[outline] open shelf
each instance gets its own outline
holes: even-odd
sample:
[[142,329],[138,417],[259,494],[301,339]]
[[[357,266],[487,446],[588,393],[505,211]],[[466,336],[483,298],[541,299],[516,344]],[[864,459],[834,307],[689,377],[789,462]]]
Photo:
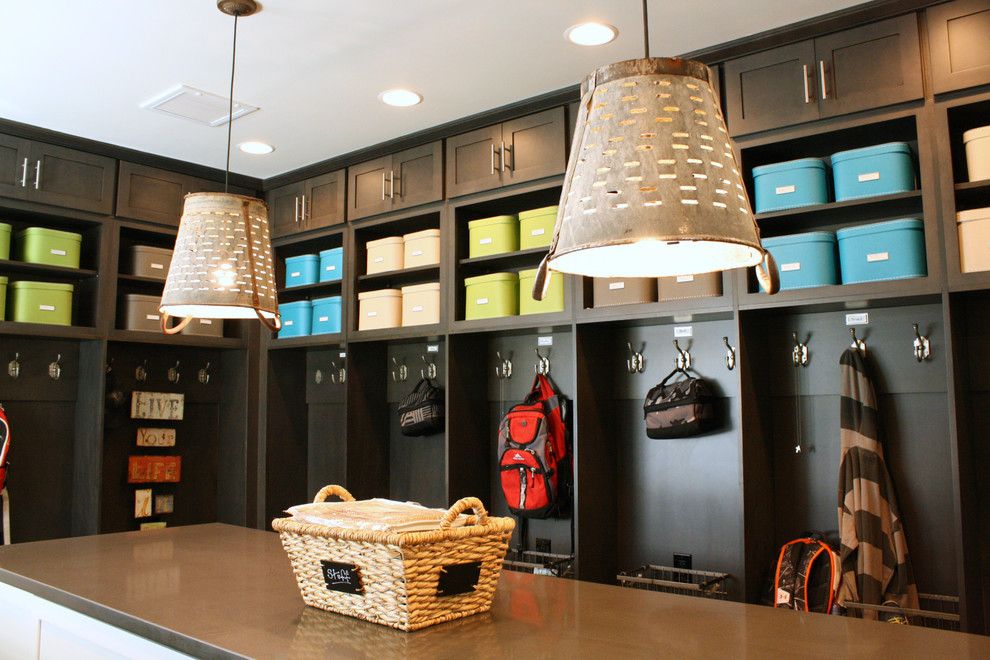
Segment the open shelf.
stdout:
[[246,344],[242,339],[225,337],[214,337],[191,335],[165,335],[161,333],[115,329],[110,331],[108,339],[113,342],[152,344],[209,348],[243,348]]
[[958,183],[954,185],[957,210],[964,210],[983,207],[990,206],[990,180],[981,180],[972,182]]
[[49,279],[57,279],[67,281],[76,281],[97,276],[98,272],[94,270],[77,268],[71,268],[26,262],[14,260],[6,260],[0,259],[0,273],[7,275],[15,275],[19,274],[42,277]]
[[269,345],[269,350],[296,348],[319,347],[323,346],[332,347],[339,345],[343,340],[343,333],[329,333],[324,334],[295,337],[281,338],[273,338]]
[[304,299],[317,294],[333,295],[341,292],[342,280],[335,280],[333,281],[319,282],[314,284],[291,287],[286,287],[278,289],[279,302],[285,302],[292,300]]
[[509,270],[536,266],[549,250],[547,246],[524,250],[470,258],[463,258],[459,260],[459,265],[465,269],[491,270],[500,268]]
[[864,221],[908,215],[920,215],[922,211],[922,190],[915,190],[906,192],[849,200],[756,214],[756,218],[760,225],[764,235],[773,235],[777,233],[795,233],[799,231],[849,225]]
[[772,296],[761,293],[744,294],[740,297],[739,308],[743,310],[785,307],[809,307],[822,310],[831,309],[857,309],[872,304],[881,304],[883,300],[890,304],[897,304],[911,301],[918,298],[925,299],[940,296],[941,288],[938,278],[931,276],[926,277],[908,278],[895,280],[784,290]]
[[452,325],[451,334],[500,331],[537,331],[565,329],[571,327],[571,313],[565,310],[565,312],[508,316],[504,317],[455,321]]
[[359,284],[375,285],[374,288],[397,288],[401,286],[427,281],[439,278],[440,264],[427,265],[388,271],[379,273],[358,275],[357,280]]
[[0,321],[0,335],[74,339],[96,339],[101,336],[95,327],[87,326],[65,326],[46,324],[25,323],[10,321]]
[[442,324],[425,324],[425,325],[398,327],[359,331],[353,331],[348,334],[348,341],[356,342],[404,340],[437,337],[445,334]]

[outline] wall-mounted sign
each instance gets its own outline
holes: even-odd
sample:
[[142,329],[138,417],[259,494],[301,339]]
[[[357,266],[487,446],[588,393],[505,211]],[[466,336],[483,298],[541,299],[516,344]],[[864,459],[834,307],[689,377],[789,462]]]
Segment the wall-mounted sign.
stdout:
[[353,594],[364,595],[364,590],[360,571],[356,565],[321,560],[322,572],[326,585],[329,590]]
[[128,461],[128,483],[176,483],[180,481],[181,471],[181,456],[129,456]]
[[152,515],[152,489],[139,489],[135,491],[134,514],[135,518],[146,518]]
[[171,494],[160,494],[154,496],[154,511],[155,515],[173,513],[174,509],[174,496]]
[[137,446],[142,447],[173,447],[176,443],[176,430],[167,428],[137,428]]
[[183,420],[184,404],[184,394],[180,393],[150,392],[134,391],[132,395],[131,412],[131,419],[178,420]]

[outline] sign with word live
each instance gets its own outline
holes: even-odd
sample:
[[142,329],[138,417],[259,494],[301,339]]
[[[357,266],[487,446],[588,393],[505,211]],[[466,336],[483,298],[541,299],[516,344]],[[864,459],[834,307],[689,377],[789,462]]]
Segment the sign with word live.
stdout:
[[128,483],[179,483],[181,474],[181,456],[129,456],[128,461]]
[[182,420],[184,409],[184,393],[147,392],[135,391],[132,393],[131,414],[131,419],[176,420]]
[[321,560],[322,572],[326,585],[329,590],[353,594],[364,594],[360,571],[356,565]]
[[176,430],[168,428],[137,428],[137,446],[142,447],[173,447],[176,443]]

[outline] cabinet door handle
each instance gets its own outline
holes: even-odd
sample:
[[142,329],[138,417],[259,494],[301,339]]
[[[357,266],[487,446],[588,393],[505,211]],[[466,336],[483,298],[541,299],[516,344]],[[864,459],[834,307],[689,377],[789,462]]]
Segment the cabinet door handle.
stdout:
[[494,142],[492,142],[490,146],[490,174],[494,176],[495,170],[495,151]]
[[503,140],[500,144],[500,172],[505,172],[505,144]]
[[[390,184],[390,193],[389,195],[390,199],[394,199],[395,193],[395,180],[394,171],[390,169],[390,178],[389,176]],[[401,196],[401,188],[400,190],[400,198]]]
[[37,190],[39,189],[41,169],[42,160],[40,159],[36,161],[35,174],[34,189]]
[[804,103],[807,104],[811,102],[809,79],[809,69],[807,64],[802,65],[803,73],[803,83],[804,99]]
[[301,222],[305,222],[307,217],[306,206],[306,196],[302,194],[301,203],[301,211],[300,216]]
[[297,224],[299,223],[299,198],[294,196],[294,223]]
[[502,160],[505,161],[505,154],[507,151],[509,158],[507,163],[503,162],[503,166],[508,168],[510,172],[514,170],[514,158],[512,148],[511,146],[507,147],[503,144],[502,148],[503,150]]
[[828,98],[827,93],[826,72],[826,68],[824,60],[819,60],[819,69],[821,80],[821,84],[822,100],[826,100]]
[[381,177],[381,200],[385,202],[386,196],[386,175],[383,169]]
[[24,158],[22,168],[23,166],[21,181],[20,183],[22,187],[26,187],[27,176],[28,168],[28,158]]

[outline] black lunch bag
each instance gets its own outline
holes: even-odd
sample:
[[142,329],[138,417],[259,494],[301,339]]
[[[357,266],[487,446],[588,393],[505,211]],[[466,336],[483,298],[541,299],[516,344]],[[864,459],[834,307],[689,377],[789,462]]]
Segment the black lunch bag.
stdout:
[[442,388],[434,386],[429,378],[422,378],[410,393],[403,398],[399,405],[398,409],[401,433],[406,436],[423,436],[441,432],[444,428],[445,411],[444,406],[444,393]]
[[[665,439],[691,437],[702,434],[712,429],[716,423],[711,385],[703,379],[691,376],[686,370],[676,369],[667,376],[664,380],[649,391],[644,402],[644,415],[648,437],[652,439]],[[676,375],[683,375],[684,379],[668,383]]]

